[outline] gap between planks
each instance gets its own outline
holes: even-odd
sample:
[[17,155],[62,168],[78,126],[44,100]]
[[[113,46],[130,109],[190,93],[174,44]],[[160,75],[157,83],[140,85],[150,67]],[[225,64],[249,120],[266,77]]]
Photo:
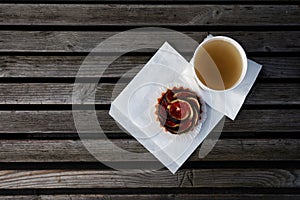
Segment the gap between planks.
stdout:
[[76,200],[94,200],[98,199],[121,200],[130,200],[134,199],[143,200],[163,200],[161,199],[170,200],[208,200],[213,198],[215,200],[241,200],[239,199],[248,200],[254,200],[252,199],[259,200],[298,200],[300,197],[300,195],[294,194],[229,194],[231,193],[225,194],[172,194],[169,192],[166,194],[133,194],[131,195],[125,194],[120,195],[120,194],[73,194],[60,195],[62,194],[52,195],[18,195],[12,196],[14,195],[10,195],[0,196],[4,200],[16,200],[14,199],[31,200],[35,199],[44,200],[48,200],[52,199],[61,200],[69,199]]

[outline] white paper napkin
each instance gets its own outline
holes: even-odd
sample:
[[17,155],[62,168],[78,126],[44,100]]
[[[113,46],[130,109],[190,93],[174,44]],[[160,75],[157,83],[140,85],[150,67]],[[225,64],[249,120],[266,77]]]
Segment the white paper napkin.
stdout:
[[[203,91],[196,82],[190,71],[192,67],[191,63],[187,62],[179,53],[166,42],[162,46],[143,68],[126,87],[112,103],[109,114],[120,124],[149,151],[174,174],[213,129],[224,116],[224,114],[234,119],[242,105],[256,78],[262,66],[249,60],[247,73],[241,84],[235,89],[229,92],[216,94]],[[202,126],[200,132],[194,132],[186,134],[175,135],[164,132],[156,118],[155,113],[155,107],[157,100],[166,89],[175,86],[181,85],[187,87],[202,97],[207,103],[206,119]]]
[[173,85],[181,85],[187,87],[199,94],[200,89],[196,83],[187,81],[185,76],[181,76],[190,65],[179,53],[166,42],[156,53],[143,68],[112,103],[109,114],[119,123],[174,174],[178,169],[194,151],[216,125],[221,120],[224,115],[215,110],[207,106],[206,111],[206,119],[202,126],[201,131],[178,135],[174,135],[166,132],[162,129],[159,123],[156,119],[155,110],[155,105],[163,90]]

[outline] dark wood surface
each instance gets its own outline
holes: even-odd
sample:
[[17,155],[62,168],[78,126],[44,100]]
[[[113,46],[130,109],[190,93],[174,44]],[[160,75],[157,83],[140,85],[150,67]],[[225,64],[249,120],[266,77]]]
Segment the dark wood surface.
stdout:
[[[79,199],[116,199],[120,200],[135,199],[201,199],[292,200],[300,198],[300,111],[300,9],[298,0],[243,0],[227,1],[211,0],[207,1],[155,0],[151,1],[129,0],[115,1],[97,0],[0,0],[0,199]],[[248,57],[262,64],[263,68],[235,121],[226,119],[221,138],[207,157],[199,160],[197,149],[174,176],[166,168],[156,171],[126,170],[120,171],[114,170],[97,161],[84,147],[77,134],[72,115],[72,95],[73,85],[78,69],[87,55],[98,43],[122,31],[145,26],[170,28],[181,32],[200,42],[209,34],[229,36],[237,40],[245,49]],[[107,136],[116,145],[129,151],[143,153],[147,151],[134,138],[124,133],[107,113],[115,93],[119,93],[151,57],[154,53],[153,49],[143,49],[138,52],[131,52],[117,59],[109,68],[105,70],[109,57],[90,59],[89,64],[103,71],[103,76],[98,85],[84,84],[92,91],[96,91],[96,106],[98,119]],[[155,158],[150,154],[141,158],[135,155],[127,158],[115,156],[114,161],[127,163],[154,162]],[[108,161],[112,156],[107,148],[107,141],[100,139],[98,147]],[[143,43],[152,42],[159,48],[162,42],[154,37],[159,34],[154,32],[151,39],[146,39]],[[184,46],[185,56],[188,60],[194,49]],[[91,71],[84,74],[85,79],[95,77]],[[117,81],[127,72],[127,79],[121,83]],[[87,95],[87,104],[93,103]]]
[[79,5],[73,4],[20,4],[16,5],[12,4],[2,4],[1,8],[2,12],[0,16],[3,20],[0,21],[0,25],[134,25],[173,25],[177,26],[194,25],[268,25],[297,25],[299,22],[299,17],[300,11],[298,5],[208,5],[150,5],[133,5],[115,5],[108,4],[96,5],[83,4]]
[[[0,77],[11,78],[74,78],[80,67],[85,56],[62,56],[50,55],[46,57],[30,55],[26,56],[6,55],[0,57],[0,62],[2,67],[0,73]],[[264,68],[259,75],[259,78],[282,79],[291,78],[295,79],[300,78],[300,56],[294,57],[272,57],[268,56],[268,57],[251,56],[251,59],[264,64]],[[152,56],[134,56],[136,55],[128,56],[127,55],[119,58],[114,62],[112,64],[108,69],[104,70],[105,65],[107,65],[107,59],[110,57],[104,57],[99,61],[93,61],[92,56],[89,65],[90,67],[95,66],[95,69],[100,70],[103,72],[102,76],[106,78],[119,78],[125,73],[129,76],[134,76],[151,57]],[[95,74],[91,72],[86,72],[83,77],[95,77]],[[22,69],[26,68],[26,70]]]
[[[6,162],[89,162],[93,162],[97,161],[84,147],[80,141],[76,140],[50,140],[45,139],[37,141],[33,140],[1,140],[0,143],[1,151],[4,153],[0,155],[1,161]],[[299,156],[294,154],[300,144],[300,140],[290,139],[220,139],[211,153],[200,161],[263,161],[267,160],[272,161],[281,161],[300,160]],[[136,141],[132,139],[112,139],[111,141],[118,146],[129,151],[145,153],[146,151],[144,147]],[[114,160],[127,162],[142,161],[154,161],[156,160],[150,153],[148,156],[144,156],[141,158],[134,156],[124,158],[119,156],[113,155],[115,156]],[[98,150],[104,153],[103,161],[108,161],[114,156],[109,153],[107,140],[100,140],[96,142],[99,143]],[[195,162],[200,160],[198,157],[198,151],[195,151],[187,162]]]
[[[100,199],[123,200],[129,200],[134,199],[145,200],[149,199],[158,200],[164,199],[169,200],[173,200],[173,199],[177,200],[186,199],[197,200],[202,199],[209,200],[212,198],[212,195],[204,194],[167,194],[169,195],[162,194],[156,195],[158,194],[144,195],[106,195],[99,194],[95,195],[30,195],[24,196],[26,195],[10,196],[4,196],[5,199],[12,200],[18,198],[24,200],[30,200],[38,198],[42,200],[54,199],[61,200],[69,199],[76,200],[96,200]],[[300,195],[279,195],[281,196],[275,195],[265,195],[243,194],[245,195],[238,194],[228,195],[220,194],[222,195],[216,194],[218,195],[213,195],[213,200],[228,200],[226,199],[237,200],[242,199],[249,200],[253,199],[260,200],[295,200],[299,199]]]

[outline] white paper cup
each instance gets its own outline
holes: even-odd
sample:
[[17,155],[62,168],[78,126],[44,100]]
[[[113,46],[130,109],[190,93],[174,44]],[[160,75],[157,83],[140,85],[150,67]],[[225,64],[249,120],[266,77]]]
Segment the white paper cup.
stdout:
[[[213,37],[207,38],[199,45],[194,53],[192,60],[193,70],[193,74],[199,86],[205,90],[212,92],[222,92],[231,90],[237,87],[241,82],[245,76],[245,75],[247,71],[247,58],[244,50],[239,43],[234,40],[231,38],[224,36],[215,36]],[[204,48],[203,46],[206,44],[215,40],[219,40],[227,42],[234,46],[238,52],[240,56],[242,65],[242,70],[238,79],[231,87],[225,89],[225,88],[220,90],[214,89],[207,86],[200,80],[196,74],[195,63],[195,58],[200,48]],[[214,66],[211,67],[216,67],[214,68],[218,69],[215,64]],[[223,81],[221,78],[219,79]]]

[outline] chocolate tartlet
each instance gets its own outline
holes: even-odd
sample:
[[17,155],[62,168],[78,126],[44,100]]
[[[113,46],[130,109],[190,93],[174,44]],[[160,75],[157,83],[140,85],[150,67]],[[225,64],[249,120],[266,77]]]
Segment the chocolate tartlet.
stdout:
[[202,106],[199,97],[193,92],[189,90],[182,87],[175,87],[172,89],[167,89],[158,100],[158,103],[156,107],[156,112],[160,123],[162,127],[163,127],[168,131],[173,134],[178,134],[185,133],[193,129],[198,123],[201,118]]

